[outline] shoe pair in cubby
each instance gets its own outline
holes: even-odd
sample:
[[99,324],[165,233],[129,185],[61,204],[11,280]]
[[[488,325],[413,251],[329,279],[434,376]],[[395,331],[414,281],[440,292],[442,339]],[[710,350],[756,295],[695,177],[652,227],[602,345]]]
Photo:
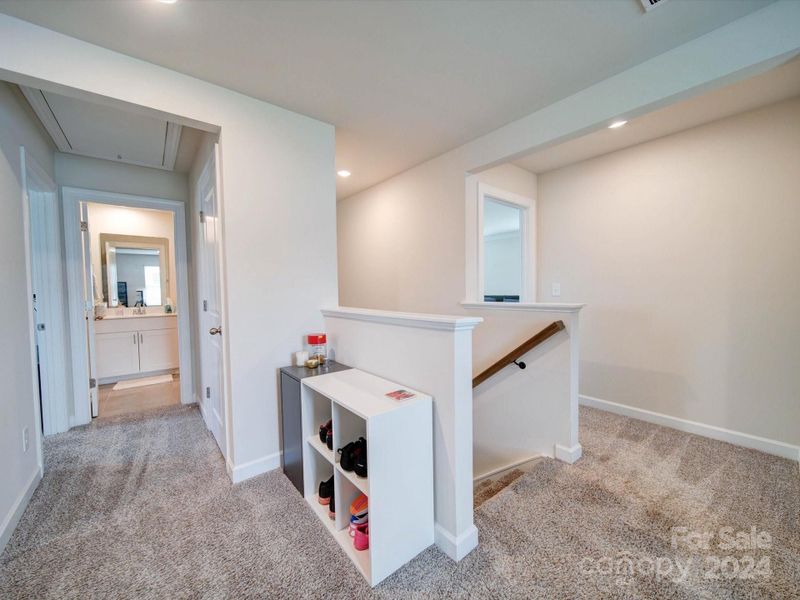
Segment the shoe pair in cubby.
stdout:
[[353,539],[353,545],[356,550],[363,551],[369,548],[368,497],[362,493],[351,503],[350,510],[351,518],[350,516],[349,534]]
[[[362,551],[369,548],[368,498],[365,494],[361,493],[351,504],[349,509],[350,513],[349,535],[353,540],[353,545],[356,550]],[[330,519],[334,520],[336,516],[334,482],[334,477],[332,476],[327,480],[321,481],[319,485],[318,494],[318,500],[319,504],[328,506],[328,515]]]
[[328,506],[328,515],[331,520],[335,519],[335,504],[334,481],[334,477],[332,476],[327,480],[319,482],[318,497],[319,504]]
[[340,456],[339,463],[343,470],[349,472],[354,472],[358,477],[366,478],[368,474],[367,467],[367,443],[365,437],[360,437],[354,442],[348,443],[337,451]]
[[320,441],[326,445],[329,450],[333,450],[333,433],[332,420],[329,419],[326,423],[320,426],[319,431],[319,435]]

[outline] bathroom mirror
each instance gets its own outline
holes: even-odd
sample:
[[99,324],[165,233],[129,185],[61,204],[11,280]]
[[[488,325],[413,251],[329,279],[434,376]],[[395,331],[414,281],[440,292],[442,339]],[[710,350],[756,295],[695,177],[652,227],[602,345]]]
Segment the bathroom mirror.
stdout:
[[168,295],[169,285],[169,241],[164,238],[101,233],[99,237],[100,241],[103,276],[103,291],[104,299],[110,307],[121,306],[159,306],[164,304]]

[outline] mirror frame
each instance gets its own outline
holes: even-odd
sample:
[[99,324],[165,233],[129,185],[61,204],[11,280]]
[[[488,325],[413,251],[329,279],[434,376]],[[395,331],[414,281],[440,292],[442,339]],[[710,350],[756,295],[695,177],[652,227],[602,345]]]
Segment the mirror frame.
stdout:
[[[165,238],[107,233],[100,233],[99,238],[101,253],[102,281],[102,289],[105,301],[109,307],[118,306],[118,300],[116,290],[112,294],[108,284],[108,275],[110,267],[110,254],[107,250],[111,247],[152,248],[159,248],[159,253],[161,274],[162,302],[161,307],[165,304],[166,298],[170,296],[169,289],[170,282],[169,263],[169,240]],[[112,305],[112,297],[117,303]]]

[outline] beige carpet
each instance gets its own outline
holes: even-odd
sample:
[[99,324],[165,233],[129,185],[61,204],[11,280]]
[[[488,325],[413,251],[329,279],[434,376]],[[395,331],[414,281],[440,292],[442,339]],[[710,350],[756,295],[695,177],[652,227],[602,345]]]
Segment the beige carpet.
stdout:
[[[222,460],[195,407],[178,407],[143,416],[97,420],[91,425],[46,440],[46,474],[0,561],[0,598],[717,598],[797,598],[800,585],[800,479],[796,463],[589,409],[581,409],[581,434],[586,456],[573,467],[546,459],[479,507],[474,514],[481,541],[479,548],[456,565],[433,547],[371,591],[281,472],[273,472],[232,487]],[[717,532],[725,526],[741,531],[769,532],[769,549],[721,551],[715,538],[707,550],[689,550],[682,536],[676,549],[671,543],[674,526],[698,532]],[[692,566],[683,581],[675,568],[665,576],[667,560]],[[725,571],[714,571],[714,557],[725,560]],[[761,569],[749,568],[748,555],[761,562]],[[770,573],[762,568],[769,557]]]

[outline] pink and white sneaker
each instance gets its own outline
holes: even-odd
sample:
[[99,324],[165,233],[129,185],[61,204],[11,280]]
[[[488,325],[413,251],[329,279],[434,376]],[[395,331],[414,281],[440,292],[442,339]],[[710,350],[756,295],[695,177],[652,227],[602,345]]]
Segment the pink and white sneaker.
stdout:
[[356,550],[361,551],[365,550],[369,548],[369,527],[368,523],[363,523],[365,524],[358,525],[354,534],[353,543]]

